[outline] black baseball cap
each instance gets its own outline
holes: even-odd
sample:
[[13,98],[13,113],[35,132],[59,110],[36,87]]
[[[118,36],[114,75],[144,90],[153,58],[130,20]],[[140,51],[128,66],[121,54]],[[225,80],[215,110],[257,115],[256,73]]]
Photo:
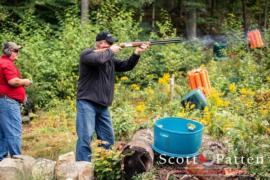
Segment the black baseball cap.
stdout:
[[113,43],[118,41],[117,38],[113,37],[112,34],[111,34],[108,32],[102,32],[98,33],[96,37],[96,41],[106,40],[108,43],[113,44]]

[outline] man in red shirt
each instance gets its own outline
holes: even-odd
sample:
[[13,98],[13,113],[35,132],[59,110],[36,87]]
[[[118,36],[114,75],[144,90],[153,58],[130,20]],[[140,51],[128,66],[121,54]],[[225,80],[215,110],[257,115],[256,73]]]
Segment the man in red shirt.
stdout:
[[4,44],[3,50],[3,54],[0,58],[0,161],[7,156],[9,152],[10,156],[21,154],[21,135],[22,129],[20,109],[20,103],[24,102],[26,97],[25,88],[31,85],[31,81],[28,79],[22,79],[19,71],[14,63],[18,56],[19,51],[22,47],[13,42],[8,42]]

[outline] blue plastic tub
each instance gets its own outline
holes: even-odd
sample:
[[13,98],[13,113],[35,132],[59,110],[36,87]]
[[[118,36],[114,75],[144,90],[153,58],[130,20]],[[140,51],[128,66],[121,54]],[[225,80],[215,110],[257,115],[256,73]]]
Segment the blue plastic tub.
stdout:
[[160,154],[173,157],[193,157],[198,155],[200,147],[201,147],[203,130],[204,126],[200,123],[192,120],[174,117],[166,117],[168,118],[163,118],[156,121],[154,127],[154,140],[153,149]]
[[195,108],[197,108],[203,110],[207,105],[207,101],[203,93],[200,89],[195,89],[197,90],[193,90],[189,93],[182,99],[181,104],[185,107],[187,103],[190,103],[195,104]]

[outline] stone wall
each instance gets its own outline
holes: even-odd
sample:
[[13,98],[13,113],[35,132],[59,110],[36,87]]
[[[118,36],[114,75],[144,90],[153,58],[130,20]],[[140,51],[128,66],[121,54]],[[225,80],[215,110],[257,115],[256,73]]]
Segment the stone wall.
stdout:
[[92,164],[89,162],[82,161],[76,162],[74,152],[71,152],[60,156],[57,161],[53,161],[48,159],[40,158],[36,159],[32,157],[25,155],[18,155],[11,158],[7,158],[3,159],[0,163],[0,180],[94,180],[94,174]]

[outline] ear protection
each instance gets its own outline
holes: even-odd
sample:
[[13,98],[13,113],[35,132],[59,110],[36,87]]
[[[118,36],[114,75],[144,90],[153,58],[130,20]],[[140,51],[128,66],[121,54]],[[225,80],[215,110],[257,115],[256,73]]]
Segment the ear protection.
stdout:
[[9,57],[10,57],[12,53],[9,47],[9,44],[8,43],[4,43],[3,52],[3,53]]

